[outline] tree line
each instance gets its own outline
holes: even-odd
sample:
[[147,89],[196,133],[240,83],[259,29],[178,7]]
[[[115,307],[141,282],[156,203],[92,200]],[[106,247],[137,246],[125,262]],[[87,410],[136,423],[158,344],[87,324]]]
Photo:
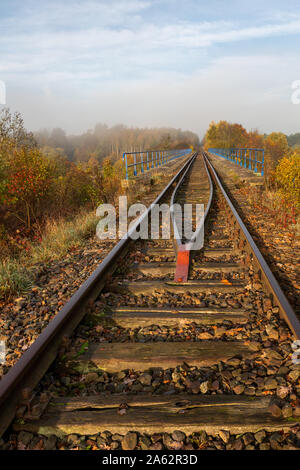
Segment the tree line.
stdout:
[[170,149],[195,147],[199,146],[199,138],[197,134],[179,129],[167,128],[137,128],[118,125],[110,127],[105,124],[97,124],[94,129],[79,135],[67,135],[63,129],[57,128],[50,130],[42,130],[34,134],[34,137],[44,153],[49,155],[58,154],[65,157],[69,160],[75,162],[83,162],[96,161],[100,163],[106,158],[110,158],[114,162],[121,158],[123,152],[139,151],[149,149],[154,150],[159,149],[166,150]]
[[122,125],[110,127],[103,124],[96,125],[94,130],[78,136],[67,136],[63,130],[41,131],[34,134],[26,130],[22,117],[19,113],[12,114],[6,107],[0,113],[0,246],[2,242],[9,239],[13,242],[16,237],[10,236],[20,230],[29,237],[36,232],[41,232],[43,225],[48,219],[68,216],[77,212],[83,206],[92,209],[102,203],[113,202],[121,191],[122,180],[125,176],[125,170],[122,158],[122,152],[150,149],[170,149],[195,147],[199,146],[199,139],[196,134],[178,129],[166,128],[145,129],[131,128]]
[[215,123],[213,120],[210,124],[202,143],[206,149],[211,148],[223,148],[227,149],[234,148],[261,148],[265,150],[265,180],[268,187],[279,187],[284,197],[288,198],[299,207],[300,203],[300,148],[297,144],[300,140],[297,140],[300,133],[287,136],[283,133],[279,132],[273,132],[269,134],[262,134],[256,129],[248,132],[241,124],[222,121]]

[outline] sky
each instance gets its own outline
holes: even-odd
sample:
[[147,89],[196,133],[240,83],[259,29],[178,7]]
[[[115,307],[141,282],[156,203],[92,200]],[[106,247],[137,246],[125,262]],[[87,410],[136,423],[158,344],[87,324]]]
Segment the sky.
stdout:
[[33,131],[45,128],[61,127],[69,133],[80,133],[93,128],[97,122],[143,127],[165,126],[191,130],[203,136],[210,122],[223,119],[243,124],[248,130],[257,128],[262,132],[281,131],[287,133],[300,132],[300,106],[292,103],[292,83],[300,78],[300,0],[250,0],[63,0],[0,0],[0,80],[6,85],[6,105],[13,111],[20,111],[28,128]]

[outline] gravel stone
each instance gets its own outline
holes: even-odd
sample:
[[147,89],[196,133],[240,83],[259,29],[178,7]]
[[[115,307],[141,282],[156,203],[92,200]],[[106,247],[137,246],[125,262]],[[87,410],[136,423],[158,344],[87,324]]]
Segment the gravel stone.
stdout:
[[53,435],[44,440],[44,449],[47,450],[54,450],[56,449],[57,437]]
[[243,449],[244,448],[243,441],[240,439],[238,439],[234,441],[232,445],[232,450],[236,450],[239,451]]
[[143,385],[151,385],[152,380],[152,376],[149,374],[145,374],[147,373],[143,374],[139,377],[140,384],[141,383]]
[[226,444],[229,442],[230,438],[230,432],[228,431],[221,430],[219,433],[219,435],[223,442]]
[[247,446],[253,442],[254,440],[254,438],[252,434],[251,433],[247,433],[243,435],[242,438],[245,445],[246,446]]
[[172,439],[175,441],[184,441],[186,437],[186,435],[182,432],[177,430],[172,433]]
[[146,436],[141,436],[140,440],[139,441],[142,450],[149,450],[151,446],[151,440]]
[[282,415],[281,409],[274,403],[273,404],[269,406],[269,411],[272,415],[273,416],[277,418],[280,418]]
[[124,437],[122,440],[121,445],[122,443],[122,449],[125,450],[134,450],[137,445],[137,440],[138,442],[137,435],[135,432],[128,432]]
[[18,441],[22,442],[26,447],[34,437],[33,434],[29,433],[30,432],[21,431],[18,436]]
[[263,442],[266,437],[266,432],[264,431],[261,431],[257,432],[254,436],[256,441],[260,444]]
[[271,449],[271,445],[268,443],[261,443],[259,447],[261,449],[259,450],[263,450],[267,451]]

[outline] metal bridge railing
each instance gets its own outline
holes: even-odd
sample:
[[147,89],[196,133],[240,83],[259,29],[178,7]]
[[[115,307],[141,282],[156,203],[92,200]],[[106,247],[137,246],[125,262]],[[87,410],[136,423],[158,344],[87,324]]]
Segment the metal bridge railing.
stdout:
[[211,148],[207,150],[213,154],[227,159],[243,167],[253,171],[256,173],[261,173],[261,175],[264,175],[264,149],[256,148],[243,148],[221,149],[217,149]]
[[177,158],[185,156],[192,152],[192,149],[185,149],[181,150],[151,150],[139,152],[123,152],[123,160],[125,164],[126,172],[126,181],[130,177],[134,177],[145,172],[145,171],[164,165],[168,162]]

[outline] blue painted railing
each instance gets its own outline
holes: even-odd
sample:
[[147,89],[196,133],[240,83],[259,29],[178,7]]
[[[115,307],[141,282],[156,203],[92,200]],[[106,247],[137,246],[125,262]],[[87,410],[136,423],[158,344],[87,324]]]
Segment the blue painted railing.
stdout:
[[264,149],[258,148],[241,148],[221,149],[217,149],[211,148],[207,150],[213,154],[227,159],[243,167],[253,171],[256,173],[261,173],[261,175],[264,175]]
[[168,162],[177,158],[185,156],[192,152],[192,149],[187,149],[181,150],[151,150],[139,152],[123,152],[123,160],[125,164],[126,172],[126,177],[127,181],[132,175],[134,177],[148,170],[164,165]]

